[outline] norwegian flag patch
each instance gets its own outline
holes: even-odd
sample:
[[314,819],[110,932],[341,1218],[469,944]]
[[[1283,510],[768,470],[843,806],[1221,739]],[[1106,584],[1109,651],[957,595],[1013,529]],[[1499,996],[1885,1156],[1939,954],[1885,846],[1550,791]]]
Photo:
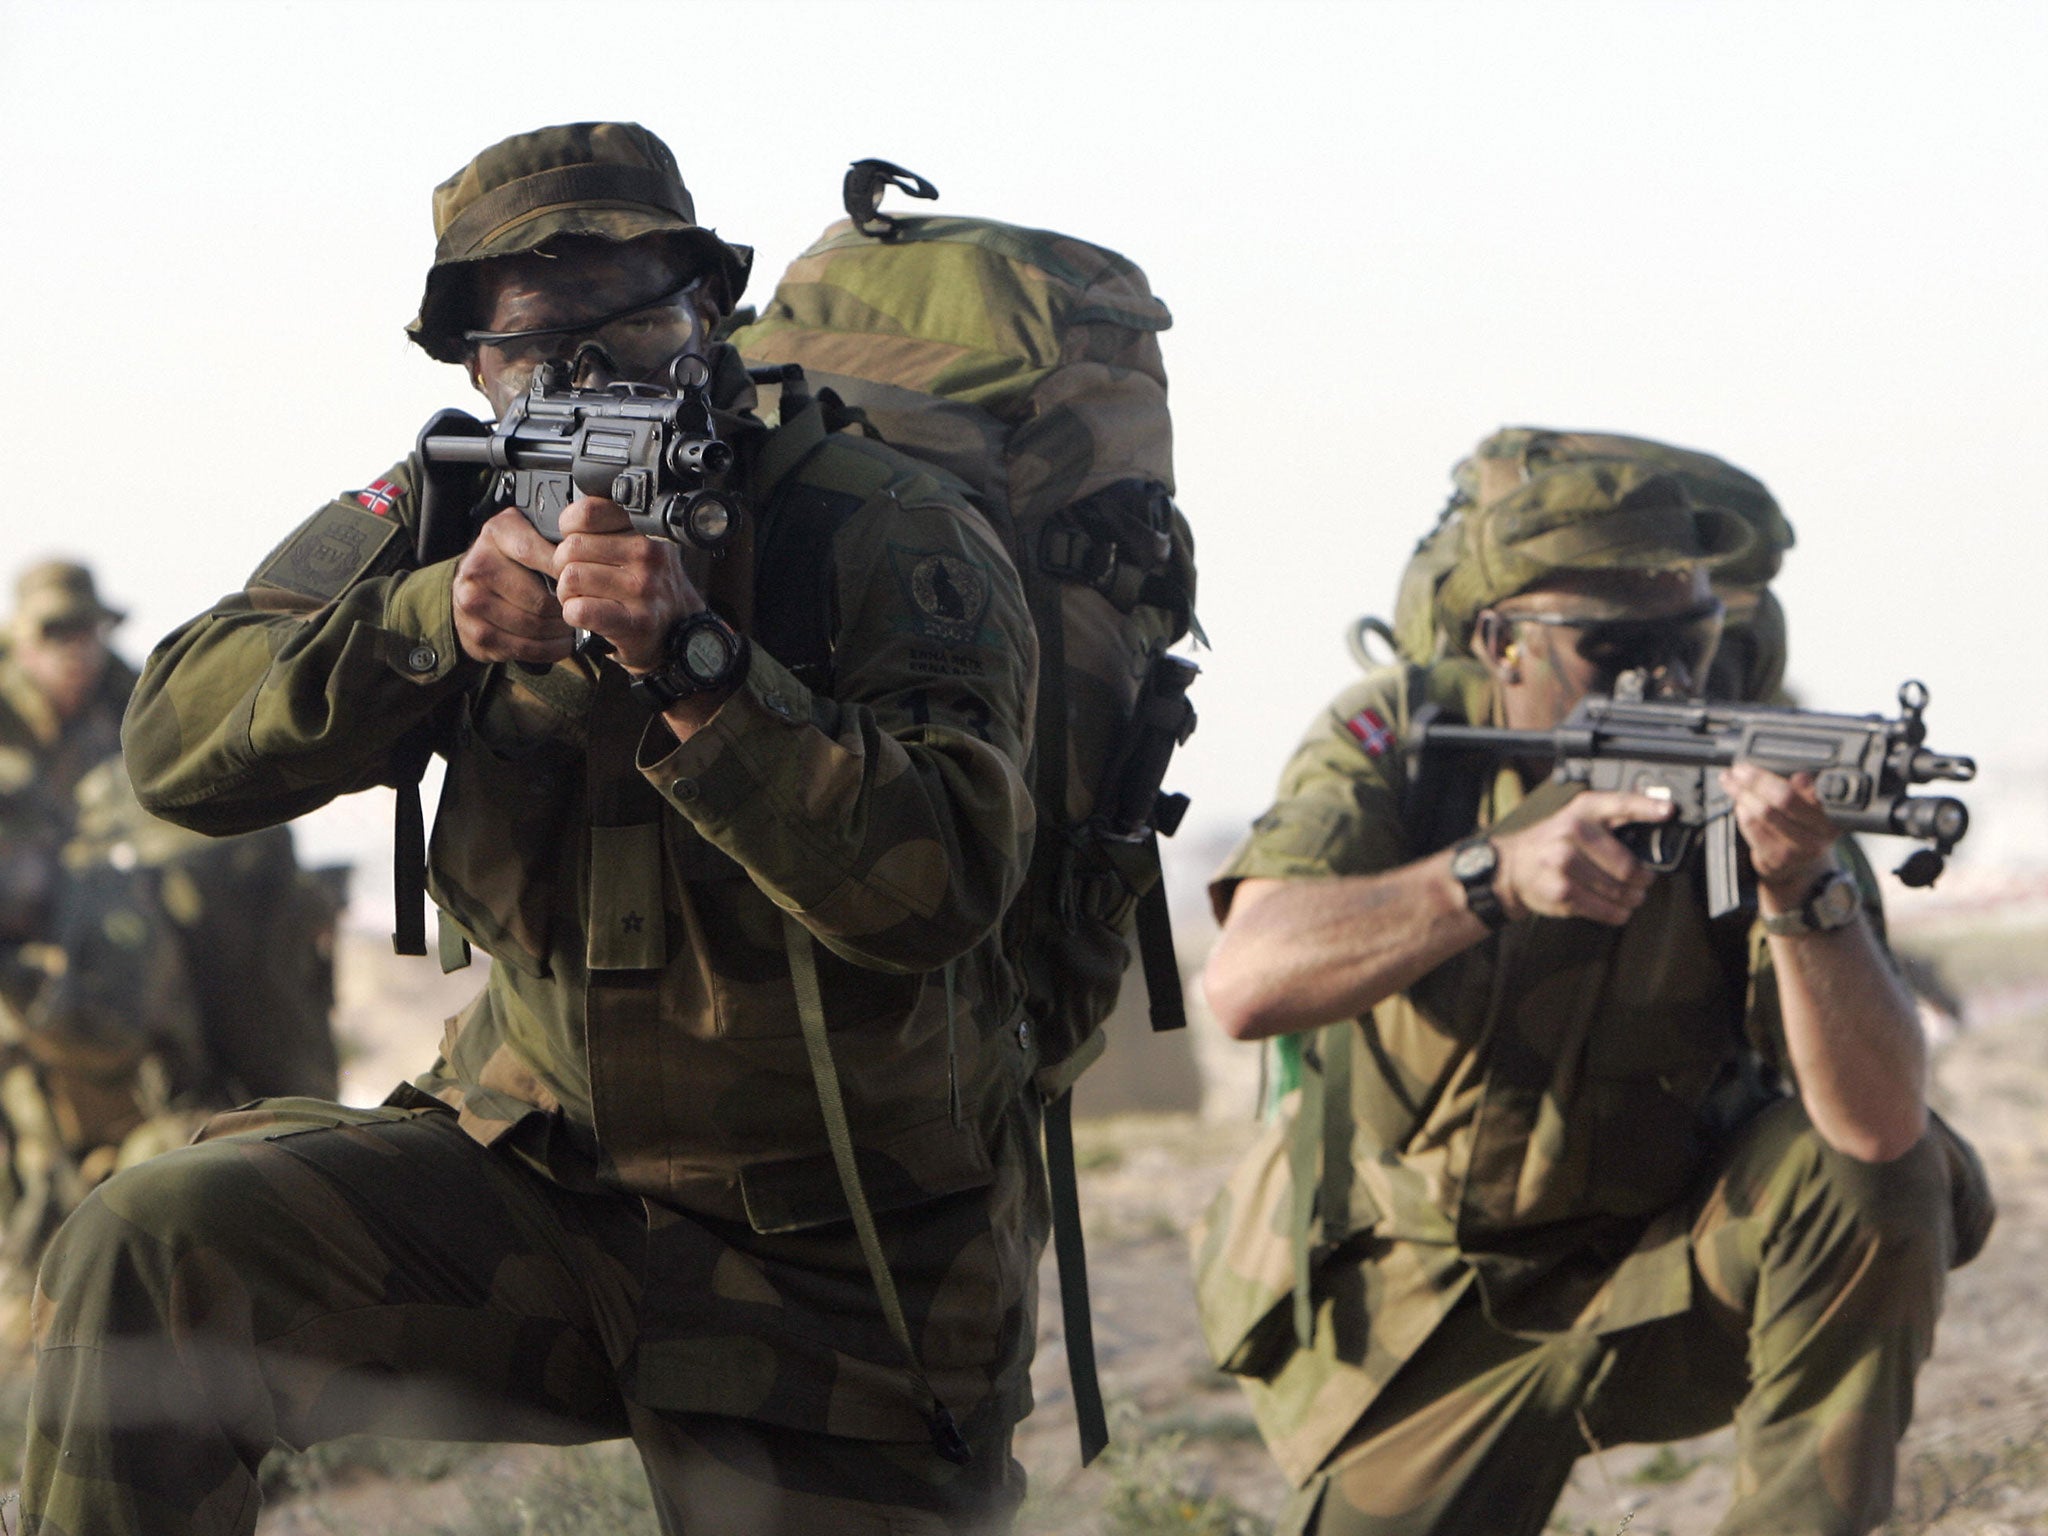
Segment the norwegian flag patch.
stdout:
[[1381,715],[1371,707],[1359,711],[1344,722],[1345,728],[1357,741],[1368,757],[1377,758],[1383,755],[1395,745],[1394,733]]
[[395,483],[387,479],[378,479],[365,488],[353,493],[354,499],[375,515],[382,516],[389,515],[401,493],[401,488]]

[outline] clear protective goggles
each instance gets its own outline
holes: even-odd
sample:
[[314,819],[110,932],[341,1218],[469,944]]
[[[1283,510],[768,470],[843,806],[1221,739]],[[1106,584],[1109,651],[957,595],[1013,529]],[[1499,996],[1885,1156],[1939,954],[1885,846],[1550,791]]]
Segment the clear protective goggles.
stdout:
[[600,315],[551,327],[511,331],[468,330],[463,333],[466,342],[496,351],[508,373],[529,375],[541,362],[573,360],[587,347],[597,346],[623,377],[647,379],[681,352],[701,350],[702,316],[694,299],[706,279],[701,272],[667,293]]

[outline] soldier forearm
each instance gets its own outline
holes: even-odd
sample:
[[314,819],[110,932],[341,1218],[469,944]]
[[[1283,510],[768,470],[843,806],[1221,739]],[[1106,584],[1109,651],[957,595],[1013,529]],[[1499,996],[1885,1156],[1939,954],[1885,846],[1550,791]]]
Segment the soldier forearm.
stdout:
[[173,634],[151,657],[130,704],[123,740],[139,798],[147,808],[173,822],[216,834],[275,824],[382,779],[390,747],[425,716],[474,664],[465,661],[453,636],[449,565],[359,581],[332,603],[305,613],[260,609],[246,596],[233,597]]
[[1251,1040],[1308,1029],[1359,1016],[1486,936],[1486,926],[1466,908],[1462,889],[1450,874],[1448,851],[1384,874],[1324,879],[1246,880],[1236,891],[1229,916],[1205,972],[1205,994],[1223,1029],[1235,1038]]
[[1926,1128],[1927,1051],[1912,1000],[1888,963],[1866,919],[1835,932],[1770,938],[1787,1050],[1800,1095],[1817,1132],[1836,1150],[1868,1162],[1887,1162],[1912,1148]]

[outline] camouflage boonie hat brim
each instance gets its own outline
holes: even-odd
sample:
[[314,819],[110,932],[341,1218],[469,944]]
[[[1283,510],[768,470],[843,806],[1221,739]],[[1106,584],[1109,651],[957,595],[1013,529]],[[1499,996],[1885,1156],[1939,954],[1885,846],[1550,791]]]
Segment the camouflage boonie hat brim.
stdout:
[[534,251],[561,237],[589,237],[620,243],[650,236],[668,236],[686,257],[702,262],[719,280],[719,308],[728,311],[745,289],[752,262],[752,249],[727,242],[696,222],[693,201],[668,146],[642,126],[630,123],[579,123],[546,128],[508,138],[485,150],[434,190],[433,206],[437,245],[417,316],[407,327],[408,336],[439,361],[461,362],[467,351],[460,334],[468,318],[456,312],[464,287],[459,274],[477,262]]
[[1756,537],[1742,517],[1717,507],[1694,507],[1675,478],[1630,460],[1575,461],[1541,471],[1497,500],[1468,512],[1461,556],[1440,590],[1439,607],[1446,624],[1462,639],[1480,611],[1560,574],[1584,572],[1654,572],[1698,568],[1717,570],[1749,554]]
[[1484,504],[1497,499],[1549,466],[1592,459],[1624,459],[1673,476],[1694,506],[1721,508],[1740,516],[1756,536],[1747,555],[1716,570],[1716,585],[1761,588],[1777,575],[1784,554],[1795,542],[1794,530],[1770,491],[1760,480],[1731,463],[1707,453],[1623,434],[1508,426],[1486,437],[1451,473],[1457,492],[1467,503]]
[[99,596],[90,569],[74,561],[52,560],[33,565],[20,575],[16,589],[16,615],[29,623],[63,622],[91,618],[113,626],[125,620],[125,612],[105,604]]

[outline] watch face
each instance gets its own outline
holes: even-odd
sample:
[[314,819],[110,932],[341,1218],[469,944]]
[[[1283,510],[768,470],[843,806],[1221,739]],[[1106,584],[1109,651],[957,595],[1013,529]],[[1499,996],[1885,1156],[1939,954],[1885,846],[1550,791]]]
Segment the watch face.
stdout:
[[1854,918],[1860,905],[1860,893],[1854,880],[1845,875],[1837,874],[1826,881],[1811,899],[1811,919],[1815,927],[1825,931],[1843,927]]
[[1490,842],[1479,842],[1461,846],[1454,853],[1450,868],[1454,877],[1463,883],[1491,875],[1497,861],[1496,853]]
[[685,671],[701,685],[715,683],[721,679],[732,658],[733,648],[723,628],[711,625],[702,625],[692,629],[686,637],[681,660]]

